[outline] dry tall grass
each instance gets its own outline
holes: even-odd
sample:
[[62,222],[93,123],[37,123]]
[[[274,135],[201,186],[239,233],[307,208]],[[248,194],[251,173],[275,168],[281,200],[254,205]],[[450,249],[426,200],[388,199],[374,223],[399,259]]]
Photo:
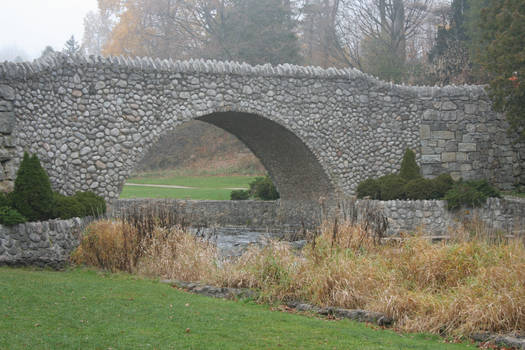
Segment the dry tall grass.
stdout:
[[[525,247],[519,240],[485,240],[480,238],[458,239],[467,236],[462,232],[456,233],[454,241],[435,244],[420,236],[407,237],[403,240],[382,243],[361,226],[342,223],[336,226],[325,224],[319,236],[313,238],[299,255],[284,242],[272,242],[264,248],[251,247],[237,260],[222,263],[218,267],[216,250],[207,243],[179,228],[153,230],[154,234],[140,242],[142,252],[136,266],[138,272],[173,279],[205,282],[223,286],[256,288],[261,290],[263,299],[269,301],[299,300],[323,306],[334,306],[365,309],[383,312],[397,320],[396,326],[403,331],[428,332],[460,336],[481,331],[502,332],[523,332],[525,328]],[[114,256],[123,261],[134,253],[133,248],[129,254],[120,253],[124,246],[126,226],[119,223],[112,223],[115,228],[107,229],[108,222],[98,222],[89,228],[87,237],[94,232],[100,232],[98,241],[92,238],[85,239],[79,249],[85,258],[76,261],[103,266],[100,261],[105,262],[105,256]],[[110,232],[114,235],[116,243],[106,243],[107,250],[94,248],[94,242],[105,242]]]

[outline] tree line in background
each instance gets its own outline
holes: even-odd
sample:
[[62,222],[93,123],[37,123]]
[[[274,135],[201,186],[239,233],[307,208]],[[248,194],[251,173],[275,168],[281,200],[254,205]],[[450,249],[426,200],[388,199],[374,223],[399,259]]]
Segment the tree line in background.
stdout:
[[326,67],[354,67],[384,80],[417,85],[474,84],[490,83],[492,96],[498,110],[506,112],[513,127],[524,135],[525,113],[524,109],[525,89],[519,78],[525,73],[525,0],[187,0],[98,0],[98,11],[89,13],[85,18],[85,30],[82,48],[89,54],[140,56],[180,59],[201,58],[241,61],[254,65],[268,63],[274,64],[285,63]]

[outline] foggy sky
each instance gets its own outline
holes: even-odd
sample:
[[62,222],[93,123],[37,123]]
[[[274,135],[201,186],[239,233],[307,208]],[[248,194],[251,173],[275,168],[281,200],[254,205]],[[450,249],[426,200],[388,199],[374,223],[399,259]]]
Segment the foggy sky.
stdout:
[[97,10],[97,0],[0,0],[0,61],[11,59],[18,55],[24,55],[26,59],[31,60],[39,56],[46,46],[50,45],[57,51],[62,50],[66,41],[74,34],[76,41],[81,42],[83,34],[83,20],[86,13]]

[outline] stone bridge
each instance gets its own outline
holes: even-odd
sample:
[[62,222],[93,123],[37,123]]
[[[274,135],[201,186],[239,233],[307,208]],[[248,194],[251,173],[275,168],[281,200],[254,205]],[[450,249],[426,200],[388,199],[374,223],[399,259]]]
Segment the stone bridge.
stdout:
[[94,57],[56,55],[29,63],[0,63],[0,132],[2,136],[0,151],[2,185],[8,190],[23,152],[37,153],[50,176],[54,188],[68,194],[81,190],[92,190],[108,199],[117,198],[126,179],[135,166],[162,134],[191,119],[198,119],[225,129],[243,141],[261,161],[278,187],[283,200],[316,200],[336,194],[352,194],[359,181],[397,170],[406,146],[415,150],[424,175],[431,177],[447,171],[457,178],[486,178],[505,190],[517,183],[524,183],[523,167],[525,163],[523,144],[512,143],[503,116],[493,112],[484,88],[477,86],[445,87],[409,87],[383,82],[353,69],[325,69],[287,65],[254,67],[238,63],[195,60],[176,62],[148,58]]

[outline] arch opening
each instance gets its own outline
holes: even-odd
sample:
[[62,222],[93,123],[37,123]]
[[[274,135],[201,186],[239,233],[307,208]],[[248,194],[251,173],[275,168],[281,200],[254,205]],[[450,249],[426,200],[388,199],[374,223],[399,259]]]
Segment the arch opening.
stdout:
[[212,124],[225,130],[239,138],[255,155],[265,167],[276,186],[283,200],[300,200],[317,201],[321,197],[331,197],[335,192],[332,184],[317,158],[299,137],[281,125],[273,121],[255,114],[239,112],[215,112],[196,119]]
[[[175,127],[175,134],[180,136],[181,129],[201,122],[212,125],[212,129],[219,128],[239,139],[244,146],[254,154],[247,157],[255,161],[253,166],[260,170],[260,176],[266,171],[275,185],[282,201],[317,201],[322,197],[327,198],[334,194],[333,187],[321,164],[312,152],[300,138],[279,123],[255,114],[239,112],[216,112],[192,119],[188,122]],[[144,161],[151,163],[151,159],[164,150],[161,144],[167,140],[161,135],[155,147],[150,147],[143,155],[143,160],[139,162],[135,168],[135,172],[143,172]],[[223,140],[211,137],[212,141],[222,142]],[[207,147],[207,145],[197,145],[192,147]],[[185,154],[186,159],[191,156],[189,154]],[[170,156],[166,152],[163,156]],[[195,172],[192,176],[199,175]],[[175,142],[176,146],[181,143]],[[205,139],[204,143],[210,141]],[[168,153],[173,152],[173,148]]]

